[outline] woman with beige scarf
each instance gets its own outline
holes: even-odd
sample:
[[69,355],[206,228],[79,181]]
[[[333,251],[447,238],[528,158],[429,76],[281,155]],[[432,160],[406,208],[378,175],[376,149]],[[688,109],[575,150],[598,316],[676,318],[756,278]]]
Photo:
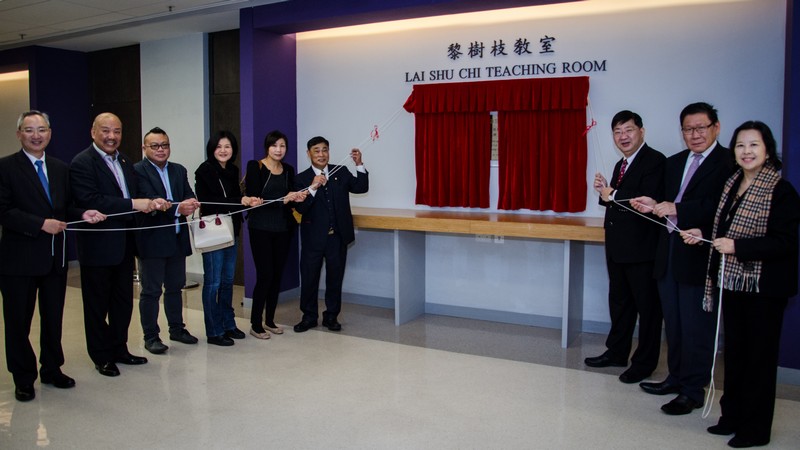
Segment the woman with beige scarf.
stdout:
[[[736,434],[728,443],[730,447],[741,448],[769,444],[774,411],[779,344],[784,311],[788,298],[797,294],[798,274],[798,226],[800,222],[800,198],[791,184],[780,177],[781,162],[778,158],[775,140],[769,126],[757,121],[747,121],[735,130],[730,144],[739,168],[727,181],[718,206],[714,224],[703,308],[710,311],[722,285],[721,307],[724,321],[724,394],[720,401],[722,412],[718,424],[707,428],[710,433],[720,435]],[[681,232],[686,244],[701,244],[699,230],[694,229]]]

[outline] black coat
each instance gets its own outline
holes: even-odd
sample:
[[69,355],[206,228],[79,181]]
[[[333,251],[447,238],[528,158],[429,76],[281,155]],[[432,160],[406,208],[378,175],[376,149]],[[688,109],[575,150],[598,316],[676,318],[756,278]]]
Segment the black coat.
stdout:
[[[684,230],[699,228],[706,237],[711,235],[716,210],[725,182],[733,172],[734,163],[732,152],[718,143],[697,170],[687,186],[680,202],[676,204],[679,229]],[[659,279],[664,277],[669,262],[675,279],[679,283],[700,286],[704,285],[708,259],[708,247],[704,245],[686,245],[681,238],[671,239],[666,228],[662,227],[660,232],[654,271],[655,276]],[[687,149],[666,159],[664,179],[664,201],[674,201],[679,192],[686,162],[692,152]],[[670,242],[672,255],[670,260]]]
[[[350,193],[366,193],[369,187],[368,174],[359,172],[354,177],[347,167],[328,165],[329,173],[335,172],[324,186],[317,191],[315,197],[309,194],[303,202],[298,204],[296,208],[298,212],[302,214],[301,229],[302,246],[310,246],[314,248],[324,248],[327,241],[330,224],[328,209],[325,203],[327,198],[332,202],[335,213],[334,223],[336,230],[340,235],[343,244],[347,245],[355,240],[353,221],[349,199]],[[315,176],[314,169],[310,167],[296,176],[295,190],[301,190],[310,186]]]
[[[92,144],[74,157],[70,166],[70,187],[76,206],[87,209],[95,209],[104,214],[115,214],[133,211],[132,200],[124,198],[115,176]],[[122,263],[132,235],[125,231],[115,231],[111,232],[77,232],[78,259],[82,266],[113,266]],[[117,229],[131,228],[135,226],[134,215],[139,213],[109,217],[104,221],[91,225],[81,223],[81,227],[97,229]],[[124,181],[130,196],[135,196],[137,188],[133,166],[126,156],[120,153],[118,159],[123,171]]]
[[[612,202],[606,202],[600,199],[599,203],[606,207],[604,223],[605,233],[605,244],[607,256],[612,260],[619,263],[634,263],[654,260],[660,226]],[[645,144],[637,153],[633,161],[628,167],[619,186],[617,182],[622,160],[618,161],[614,169],[610,186],[616,190],[614,198],[624,205],[630,207],[629,203],[625,201],[640,196],[647,196],[654,199],[663,197],[663,183],[665,156]]]
[[61,270],[66,270],[62,255],[64,234],[52,235],[41,230],[44,221],[49,218],[65,221],[79,219],[84,210],[72,207],[70,191],[68,166],[63,162],[51,156],[45,156],[45,162],[52,201],[52,206],[48,200],[35,168],[26,155],[21,151],[0,159],[0,224],[2,228],[2,234],[0,238],[0,275],[39,276],[49,273],[54,265]]

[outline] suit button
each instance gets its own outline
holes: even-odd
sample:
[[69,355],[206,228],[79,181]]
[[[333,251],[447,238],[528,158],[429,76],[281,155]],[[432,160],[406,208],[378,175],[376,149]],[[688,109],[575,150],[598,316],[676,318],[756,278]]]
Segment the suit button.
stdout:
[[613,221],[609,221],[609,226],[613,226]]

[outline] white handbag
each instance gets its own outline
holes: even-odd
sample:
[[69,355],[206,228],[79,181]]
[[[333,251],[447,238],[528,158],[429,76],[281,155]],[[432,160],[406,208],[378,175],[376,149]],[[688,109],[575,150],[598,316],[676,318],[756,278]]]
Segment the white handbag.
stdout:
[[232,246],[234,242],[233,223],[230,215],[216,215],[201,217],[190,222],[190,229],[195,249],[201,253],[214,251]]

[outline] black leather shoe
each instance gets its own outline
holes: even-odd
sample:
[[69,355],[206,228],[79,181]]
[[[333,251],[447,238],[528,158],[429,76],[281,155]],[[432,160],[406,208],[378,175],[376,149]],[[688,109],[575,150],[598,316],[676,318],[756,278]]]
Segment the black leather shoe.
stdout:
[[757,440],[741,437],[737,435],[728,441],[728,446],[735,448],[746,448],[758,446],[763,446],[767,445],[770,441],[769,439],[763,440]]
[[720,423],[716,424],[718,425],[714,425],[707,428],[707,431],[712,434],[725,436],[734,434],[737,431],[733,427]]
[[656,395],[660,395],[675,394],[680,392],[680,386],[673,384],[668,384],[665,380],[664,382],[652,383],[648,382],[640,383],[640,387],[646,392],[650,394]]
[[648,377],[650,375],[638,371],[632,368],[630,368],[622,373],[619,377],[620,381],[627,384],[631,384],[640,382]]
[[193,336],[184,328],[179,331],[175,332],[170,332],[170,341],[177,341],[186,344],[196,344],[199,340]]
[[243,331],[237,328],[233,328],[235,329],[225,331],[224,336],[231,339],[245,339],[246,335]]
[[322,321],[322,325],[326,327],[331,331],[341,331],[342,328],[340,323],[335,319],[332,319],[328,320],[324,320]]
[[661,407],[663,412],[669,415],[683,415],[691,413],[695,409],[701,408],[703,405],[702,401],[698,402],[681,393],[674,399]]
[[169,347],[164,344],[159,338],[154,338],[145,342],[144,346],[146,350],[153,354],[162,354],[166,352]]
[[305,332],[310,329],[313,328],[317,327],[317,322],[301,321],[293,327],[293,328],[296,333],[300,333]]
[[585,364],[590,367],[595,367],[597,368],[614,366],[613,367],[627,367],[627,361],[615,360],[609,357],[605,353],[601,355],[596,357],[589,357],[584,360]]
[[213,336],[207,338],[207,343],[212,345],[223,346],[234,346],[234,340],[224,335],[219,336]]
[[16,386],[15,393],[15,397],[17,401],[24,402],[32,401],[35,397],[35,391],[33,385],[27,385],[25,386]]
[[75,380],[59,371],[58,372],[51,374],[46,375],[44,374],[41,375],[41,383],[46,384],[52,385],[57,388],[64,389],[71,388],[75,386]]
[[100,364],[95,364],[96,368],[100,374],[105,376],[112,377],[119,376],[120,372],[115,363],[111,362],[108,362]]
[[116,358],[116,363],[128,365],[140,365],[145,364],[148,362],[147,358],[143,357],[136,356],[129,353],[125,354],[127,355],[121,356]]

